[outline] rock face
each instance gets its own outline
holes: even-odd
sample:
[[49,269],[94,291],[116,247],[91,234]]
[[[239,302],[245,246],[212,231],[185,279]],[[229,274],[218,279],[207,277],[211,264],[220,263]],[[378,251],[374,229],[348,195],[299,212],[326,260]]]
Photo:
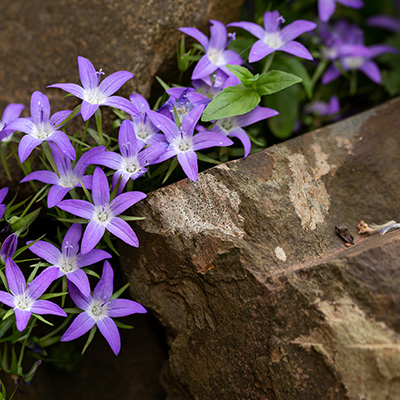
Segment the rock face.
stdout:
[[[395,100],[352,118],[272,147],[247,158],[218,166],[200,174],[197,183],[184,180],[156,191],[134,209],[134,214],[147,217],[134,226],[140,241],[139,250],[121,245],[121,264],[130,281],[133,298],[152,310],[166,330],[169,349],[169,361],[162,376],[162,382],[171,400],[247,399],[294,400],[332,399],[373,400],[400,398],[400,295],[399,288],[400,232],[366,238],[357,234],[356,228],[360,220],[378,223],[399,219],[400,177],[400,135],[397,118],[400,99]],[[334,227],[342,224],[347,227],[355,239],[355,245],[347,249]]]
[[[165,63],[175,60],[176,42],[180,35],[178,28],[182,26],[194,26],[205,30],[208,19],[219,19],[227,23],[238,16],[243,0],[195,0],[191,1],[165,0],[134,1],[130,0],[57,0],[3,0],[0,5],[0,13],[2,17],[2,28],[0,34],[0,51],[2,58],[0,73],[0,105],[2,109],[10,102],[29,103],[31,93],[35,90],[45,91],[47,85],[58,82],[78,82],[77,55],[89,58],[94,64],[97,70],[101,68],[108,75],[119,70],[127,70],[135,73],[135,78],[127,83],[121,94],[126,96],[134,89],[147,97],[155,75]],[[52,96],[52,103],[58,105],[66,94],[61,91],[52,89],[47,92]]]

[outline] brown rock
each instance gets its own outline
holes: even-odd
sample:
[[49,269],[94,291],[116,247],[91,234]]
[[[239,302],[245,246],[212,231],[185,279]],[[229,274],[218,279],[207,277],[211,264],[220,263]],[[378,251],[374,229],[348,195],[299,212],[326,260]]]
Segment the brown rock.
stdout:
[[[228,1],[198,0],[189,1],[167,0],[134,1],[130,0],[56,0],[3,0],[0,5],[0,14],[2,18],[2,27],[0,33],[0,51],[2,58],[0,73],[0,109],[12,102],[29,103],[31,93],[36,90],[45,91],[47,85],[59,82],[79,82],[77,62],[77,55],[85,56],[94,63],[96,69],[102,68],[107,75],[119,70],[127,70],[135,73],[135,78],[127,83],[121,91],[121,95],[128,95],[135,89],[145,96],[149,95],[154,76],[165,64],[175,60],[176,42],[181,34],[177,29],[182,26],[194,26],[204,30],[209,19],[220,19],[227,23],[237,17],[243,0]],[[47,90],[55,111],[65,106],[64,92],[56,89]],[[73,105],[73,100],[69,99],[69,103]]]
[[[134,298],[153,311],[165,328],[169,347],[169,363],[161,379],[170,399],[242,399],[297,400],[329,399],[374,400],[400,398],[400,302],[399,286],[400,232],[364,239],[355,230],[359,221],[382,223],[389,220],[399,220],[400,176],[400,136],[397,113],[400,106],[400,98],[357,116],[264,150],[247,158],[218,166],[200,174],[197,183],[184,180],[156,191],[136,206],[134,214],[147,217],[134,226],[141,242],[138,250],[121,245],[121,265],[132,283],[131,291]],[[343,240],[335,233],[335,226],[344,224],[356,243],[350,248],[345,248]]]

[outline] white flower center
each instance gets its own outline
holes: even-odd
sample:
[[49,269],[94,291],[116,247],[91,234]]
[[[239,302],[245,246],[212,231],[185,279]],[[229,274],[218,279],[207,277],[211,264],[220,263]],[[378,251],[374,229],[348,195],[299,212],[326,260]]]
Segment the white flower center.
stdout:
[[75,186],[79,183],[79,180],[77,176],[71,171],[65,176],[60,177],[59,181],[59,185],[65,188],[71,188]]
[[91,104],[102,104],[107,98],[107,96],[98,88],[100,87],[94,87],[88,90],[84,89],[84,100]]
[[223,130],[225,134],[229,134],[231,130],[237,127],[237,124],[235,119],[234,117],[232,118],[228,118],[218,121],[217,125]]
[[265,44],[272,48],[276,49],[282,46],[284,43],[281,38],[280,33],[281,32],[274,32],[272,33],[266,32],[263,40]]
[[108,222],[113,218],[113,215],[109,209],[109,204],[105,204],[107,205],[99,206],[95,206],[94,215],[93,214],[92,220],[104,226],[107,226]]
[[192,149],[193,146],[192,137],[182,136],[184,137],[180,136],[176,139],[175,140],[174,145],[175,149],[177,152],[178,153],[186,152]]
[[108,303],[107,301],[103,301],[100,299],[93,299],[92,302],[87,310],[87,312],[90,316],[96,323],[103,318],[108,316]]
[[52,125],[47,121],[48,122],[41,123],[37,125],[35,123],[34,128],[34,130],[32,134],[36,138],[44,140],[48,138],[54,131],[54,129]]
[[72,258],[64,256],[63,254],[61,257],[58,265],[60,270],[64,272],[66,274],[73,272],[77,269],[76,264],[76,257],[72,257]]
[[14,298],[14,304],[15,308],[25,311],[29,311],[34,301],[34,300],[29,297],[26,291],[25,292],[19,295],[15,295]]
[[342,62],[345,68],[352,70],[360,68],[364,63],[365,62],[365,58],[363,57],[355,56],[353,57],[346,57],[342,59]]
[[208,48],[207,55],[210,62],[217,66],[221,66],[226,64],[225,59],[222,53],[223,53],[223,51],[219,49]]

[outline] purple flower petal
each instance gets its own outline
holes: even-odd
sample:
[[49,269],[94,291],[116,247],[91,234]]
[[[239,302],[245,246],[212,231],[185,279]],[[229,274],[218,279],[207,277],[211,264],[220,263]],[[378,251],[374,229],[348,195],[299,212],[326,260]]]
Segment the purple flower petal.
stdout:
[[70,341],[75,339],[81,336],[90,330],[95,324],[94,320],[90,317],[87,313],[83,312],[76,317],[70,326],[61,338],[60,341]]
[[19,158],[22,164],[25,160],[26,160],[36,146],[37,146],[43,142],[43,140],[41,139],[33,138],[35,137],[28,135],[24,135],[21,139],[19,144],[18,151]]
[[91,157],[96,155],[101,154],[105,151],[105,147],[103,146],[99,146],[89,150],[81,156],[77,162],[76,163],[74,168],[73,169],[74,174],[78,177],[82,177],[87,169],[88,165],[92,164],[91,159]]
[[30,246],[29,249],[31,252],[53,265],[57,264],[57,263],[61,256],[61,253],[59,249],[50,243],[43,241],[38,241]]
[[31,308],[31,312],[37,314],[48,314],[60,316],[64,316],[66,317],[67,315],[63,309],[54,303],[51,302],[46,300],[37,300],[32,304]]
[[84,296],[80,290],[73,284],[69,281],[68,284],[68,290],[70,294],[71,298],[76,306],[81,309],[84,310],[88,309],[90,305],[92,300],[90,296]]
[[130,315],[136,313],[146,313],[147,311],[143,306],[136,302],[131,300],[123,299],[115,299],[110,301],[108,305],[109,315],[111,317],[122,317]]
[[81,82],[83,86],[86,90],[89,90],[98,86],[98,81],[99,79],[98,74],[95,69],[92,63],[87,59],[83,57],[79,56],[78,55],[78,60],[79,74]]
[[400,29],[400,19],[393,17],[385,15],[377,15],[371,17],[367,19],[367,25],[370,26],[378,27],[389,30],[395,32],[399,31]]
[[138,154],[138,161],[140,165],[151,165],[157,162],[157,160],[164,151],[165,151],[166,147],[166,143],[164,142],[156,142],[143,150],[139,153]]
[[378,45],[373,45],[369,47],[370,52],[372,57],[376,57],[383,54],[387,53],[398,54],[399,52],[399,50],[389,45],[381,44],[376,44]]
[[340,70],[336,67],[336,66],[332,65],[328,67],[324,74],[322,78],[322,84],[325,85],[338,78],[341,74]]
[[181,130],[188,136],[192,136],[197,123],[201,116],[204,110],[205,106],[203,105],[199,105],[190,111],[183,120]]
[[18,331],[22,332],[26,327],[31,316],[31,312],[15,308],[14,311],[16,319],[16,324]]
[[177,154],[177,151],[173,145],[171,145],[167,147],[167,148],[160,156],[157,161],[159,163],[171,158]]
[[7,305],[8,306],[14,308],[14,296],[13,296],[9,293],[4,291],[0,291],[0,302]]
[[107,226],[107,230],[122,240],[129,245],[134,247],[138,247],[139,245],[137,237],[135,233],[132,229],[127,222],[118,217],[114,217]]
[[284,51],[290,54],[309,60],[313,60],[313,58],[309,51],[305,48],[305,46],[298,42],[294,41],[291,41],[284,44],[284,45],[279,48],[279,50]]
[[56,83],[58,84],[53,84],[46,87],[51,88],[58,88],[63,90],[74,95],[75,96],[80,99],[83,100],[85,95],[84,89],[80,86],[76,84],[72,83]]
[[133,105],[137,108],[138,112],[143,113],[144,113],[150,110],[150,107],[146,99],[141,95],[139,93],[133,92],[129,97],[129,98]]
[[250,51],[249,58],[249,62],[255,62],[262,59],[276,50],[266,44],[261,40],[259,40],[255,42]]
[[54,142],[67,157],[72,160],[75,160],[76,156],[75,150],[70,141],[68,137],[64,132],[60,131],[55,131],[49,136],[47,140]]
[[333,14],[335,10],[336,7],[335,0],[318,0],[318,5],[319,17],[323,22],[327,22]]
[[[101,225],[94,221],[90,221],[85,230],[82,241],[81,250],[81,254],[86,254],[90,252],[97,244],[103,236],[105,229],[104,225]],[[110,226],[111,221],[107,226],[107,230],[109,224]]]
[[28,134],[32,134],[35,130],[35,126],[31,119],[25,118],[19,118],[9,123],[8,127],[7,125],[7,129],[15,131],[17,130]]
[[0,189],[0,204],[3,201],[7,194],[9,190],[6,186],[5,188]]
[[118,196],[111,202],[110,206],[110,210],[114,216],[116,216],[120,214],[137,202],[147,197],[147,195],[141,192],[137,192],[134,191],[130,192],[121,194]]
[[209,45],[209,41],[206,35],[205,35],[197,29],[196,28],[188,27],[183,27],[179,28],[179,30],[184,33],[192,37],[198,41],[203,47],[207,52],[207,50]]
[[231,23],[226,26],[231,27],[231,26],[235,27],[238,27],[246,30],[252,34],[259,39],[263,39],[265,34],[265,33],[264,29],[260,26],[254,23],[250,22],[234,22],[236,23]]
[[79,242],[82,235],[82,226],[79,224],[75,223],[71,225],[71,226],[66,233],[63,239],[62,244],[63,253],[67,255],[69,257],[73,257],[78,253],[79,247]]
[[99,320],[97,323],[98,328],[109,344],[111,348],[115,355],[118,355],[120,351],[121,345],[119,332],[115,323],[111,318],[107,317]]
[[109,262],[105,261],[104,263],[102,276],[95,288],[93,292],[93,299],[99,299],[103,301],[109,301],[112,295],[113,289],[113,281],[114,273],[112,268]]
[[303,33],[314,29],[318,26],[314,23],[309,21],[303,20],[297,20],[283,28],[280,33],[280,35],[281,39],[285,42],[291,41],[296,38]]
[[31,101],[30,106],[32,120],[34,124],[38,125],[49,120],[50,116],[50,104],[47,96],[39,91],[34,91],[31,97]]
[[[243,61],[243,59],[234,51],[230,50],[226,50],[222,53],[225,63],[225,64],[232,65],[241,65]],[[206,100],[207,103],[211,100],[207,99]],[[230,74],[232,73],[230,72],[229,72]],[[220,68],[222,67],[221,65]]]
[[17,119],[20,115],[22,111],[25,107],[23,104],[15,103],[14,103],[7,105],[7,106],[4,110],[1,121],[2,120],[3,124],[8,124],[13,121]]
[[52,186],[49,191],[47,201],[48,207],[51,208],[58,205],[59,202],[62,201],[66,194],[69,192],[70,188],[66,188],[59,186]]
[[152,123],[165,134],[166,137],[168,142],[172,142],[179,134],[179,130],[175,123],[168,118],[154,111],[149,111],[148,116]]
[[[60,124],[73,112],[69,110],[64,110],[62,111],[56,112],[56,113],[52,115],[49,121],[52,126],[56,126]],[[63,126],[62,124],[61,126]]]
[[59,179],[57,175],[53,172],[51,171],[34,171],[21,180],[20,183],[21,183],[33,180],[37,180],[42,182],[45,183],[54,185],[58,184]]
[[99,87],[100,91],[104,93],[108,97],[115,93],[118,90],[130,79],[134,76],[131,72],[125,71],[118,71],[105,78],[100,84]]
[[278,11],[274,11],[270,12],[266,12],[263,17],[264,23],[265,31],[269,33],[274,33],[279,31],[282,20],[282,18],[279,13]]
[[345,6],[357,9],[361,8],[365,5],[364,4],[362,0],[335,0],[339,3],[340,3]]
[[92,191],[93,201],[96,206],[103,206],[110,203],[110,194],[108,181],[106,176],[102,169],[96,166],[93,176],[92,187]]
[[380,71],[376,63],[372,61],[368,61],[362,65],[359,69],[373,81],[378,84],[381,82],[381,76]]
[[205,131],[195,135],[193,138],[193,148],[195,151],[204,149],[216,146],[229,146],[233,144],[233,142],[223,134],[215,132],[209,131]]
[[133,125],[131,121],[126,120],[122,122],[119,132],[118,138],[118,142],[121,154],[125,158],[129,158],[137,154],[139,150],[138,142],[134,130]]
[[241,127],[245,127],[252,124],[270,117],[272,117],[279,114],[280,113],[275,110],[271,109],[272,108],[260,107],[259,106],[257,107],[251,111],[245,114],[238,116],[235,117],[238,125]]
[[91,118],[96,111],[99,107],[99,104],[92,104],[84,100],[81,105],[81,114],[84,121],[86,121]]
[[18,239],[17,234],[13,233],[7,237],[1,245],[0,254],[0,258],[2,263],[5,264],[8,258],[13,256],[17,248]]
[[217,71],[218,66],[212,63],[209,59],[207,55],[203,55],[196,65],[194,70],[192,74],[192,79],[200,79],[209,75],[215,71],[216,69]]
[[210,35],[209,48],[216,49],[223,49],[225,46],[227,39],[227,33],[225,25],[221,22],[216,20],[210,20],[209,24],[210,30]]
[[115,153],[111,151],[106,151],[99,154],[93,155],[90,159],[91,164],[101,165],[105,166],[114,170],[118,170],[120,168],[123,161],[123,157],[119,154]]
[[249,155],[251,148],[251,142],[246,132],[241,128],[238,128],[234,129],[229,132],[229,136],[238,138],[242,143],[244,147],[244,158],[245,158]]
[[178,153],[177,156],[178,160],[187,177],[193,181],[196,181],[198,176],[198,171],[197,156],[195,152],[193,151],[186,151],[188,152]]
[[25,292],[26,288],[26,283],[25,278],[20,269],[11,258],[8,258],[6,264],[5,272],[6,274],[8,285],[10,290],[13,295],[19,295]]
[[29,293],[30,297],[36,300],[42,295],[53,281],[58,278],[58,270],[55,268],[47,268],[28,285],[27,293]]
[[134,105],[128,100],[122,97],[118,96],[112,96],[102,102],[102,105],[105,105],[116,108],[125,112],[131,115],[132,116],[138,116],[138,112]]
[[76,265],[79,269],[80,268],[97,263],[98,262],[107,258],[111,258],[112,256],[107,252],[103,250],[97,249],[93,249],[93,250],[86,254],[81,254],[81,253],[77,255]]
[[74,271],[66,274],[68,280],[72,282],[79,290],[82,294],[83,296],[88,297],[90,296],[90,286],[89,282],[88,277],[84,271],[80,269],[78,269]]
[[94,205],[86,201],[82,200],[77,200],[73,199],[71,200],[64,200],[60,202],[57,204],[58,208],[59,208],[70,213],[74,215],[76,215],[82,218],[91,219],[93,215],[94,211]]

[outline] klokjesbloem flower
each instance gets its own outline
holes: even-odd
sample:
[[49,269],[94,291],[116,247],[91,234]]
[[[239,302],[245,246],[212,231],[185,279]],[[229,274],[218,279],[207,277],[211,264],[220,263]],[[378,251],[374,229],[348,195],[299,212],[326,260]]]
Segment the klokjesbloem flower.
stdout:
[[330,19],[334,12],[336,8],[336,3],[339,3],[347,7],[358,9],[363,7],[364,5],[362,0],[318,0],[318,7],[319,17],[321,21],[326,22]]
[[86,296],[90,295],[90,286],[87,275],[81,268],[98,262],[107,258],[111,258],[111,255],[105,251],[98,249],[94,249],[85,254],[79,253],[79,244],[82,234],[82,228],[80,224],[72,224],[63,239],[61,251],[56,247],[50,243],[43,241],[38,241],[30,246],[30,251],[45,260],[52,265],[46,269],[56,269],[58,274],[57,279],[65,275],[69,281],[75,284],[78,289]]
[[18,236],[14,233],[13,233],[7,237],[1,245],[0,254],[0,262],[5,265],[7,259],[13,256],[17,248]]
[[1,204],[6,196],[8,192],[9,189],[6,187],[1,189],[0,190],[0,220],[3,216],[5,211],[5,204]]
[[41,171],[34,171],[21,180],[21,183],[33,180],[38,180],[45,183],[53,185],[49,191],[47,200],[49,209],[53,207],[65,197],[65,196],[72,188],[81,186],[81,182],[88,189],[92,189],[92,175],[84,175],[84,174],[88,166],[89,159],[93,156],[100,153],[101,154],[105,152],[105,148],[101,146],[93,148],[83,154],[72,169],[71,161],[59,150],[58,146],[54,146],[50,143],[53,158],[58,171],[58,175],[54,172],[45,170]]
[[104,105],[117,108],[130,114],[135,115],[136,111],[129,100],[119,96],[111,96],[118,90],[130,79],[133,78],[133,73],[126,71],[119,71],[112,74],[100,82],[101,75],[105,73],[101,69],[97,72],[92,63],[86,58],[79,56],[78,59],[79,75],[83,87],[73,83],[58,83],[47,86],[53,88],[59,88],[72,94],[82,100],[81,110],[81,114],[84,121],[88,120],[96,111],[100,105]]
[[49,141],[54,142],[67,157],[73,160],[76,158],[75,150],[66,134],[60,130],[60,123],[68,117],[71,111],[66,110],[57,112],[50,117],[50,104],[47,96],[38,91],[32,93],[30,106],[31,112],[31,118],[19,118],[15,120],[8,125],[8,129],[18,130],[27,134],[21,138],[19,145],[18,152],[21,163],[25,161],[35,147],[39,145],[44,141]]
[[96,325],[109,344],[115,355],[120,352],[121,342],[118,329],[112,318],[127,316],[136,313],[146,313],[145,308],[135,301],[124,299],[115,299],[111,300],[113,289],[113,271],[108,261],[105,261],[102,276],[95,288],[92,295],[84,296],[74,285],[69,283],[68,287],[70,295],[73,301],[83,312],[78,315],[64,334],[60,341],[71,341],[83,335]]
[[246,30],[259,39],[255,42],[250,51],[249,58],[249,62],[254,62],[262,59],[268,55],[276,51],[284,51],[288,53],[305,59],[312,60],[313,58],[307,49],[300,43],[293,40],[303,33],[310,31],[316,28],[316,24],[312,22],[304,20],[297,20],[280,30],[281,22],[285,22],[283,18],[278,11],[273,11],[264,13],[264,30],[260,25],[250,22],[238,22],[227,24],[230,26],[239,27]]
[[7,142],[11,140],[12,134],[16,131],[8,129],[8,125],[19,117],[22,111],[26,107],[22,104],[16,103],[12,103],[7,106],[4,110],[2,117],[0,121],[0,141]]
[[87,254],[94,248],[101,239],[106,229],[111,233],[119,238],[131,246],[138,247],[138,240],[136,235],[127,222],[117,216],[137,202],[145,198],[146,194],[134,191],[118,195],[110,203],[110,193],[109,186],[106,175],[101,168],[96,167],[93,177],[92,186],[92,195],[94,204],[87,201],[74,199],[61,201],[56,205],[61,209],[70,213],[89,220],[83,236],[81,248],[82,254]]
[[56,279],[58,274],[55,269],[46,269],[30,283],[27,286],[25,278],[20,269],[11,258],[7,258],[5,271],[10,292],[0,291],[0,302],[1,302],[14,309],[17,329],[21,332],[25,329],[32,314],[49,314],[61,316],[68,316],[58,305],[47,300],[41,300],[39,299],[43,294],[51,283]]

